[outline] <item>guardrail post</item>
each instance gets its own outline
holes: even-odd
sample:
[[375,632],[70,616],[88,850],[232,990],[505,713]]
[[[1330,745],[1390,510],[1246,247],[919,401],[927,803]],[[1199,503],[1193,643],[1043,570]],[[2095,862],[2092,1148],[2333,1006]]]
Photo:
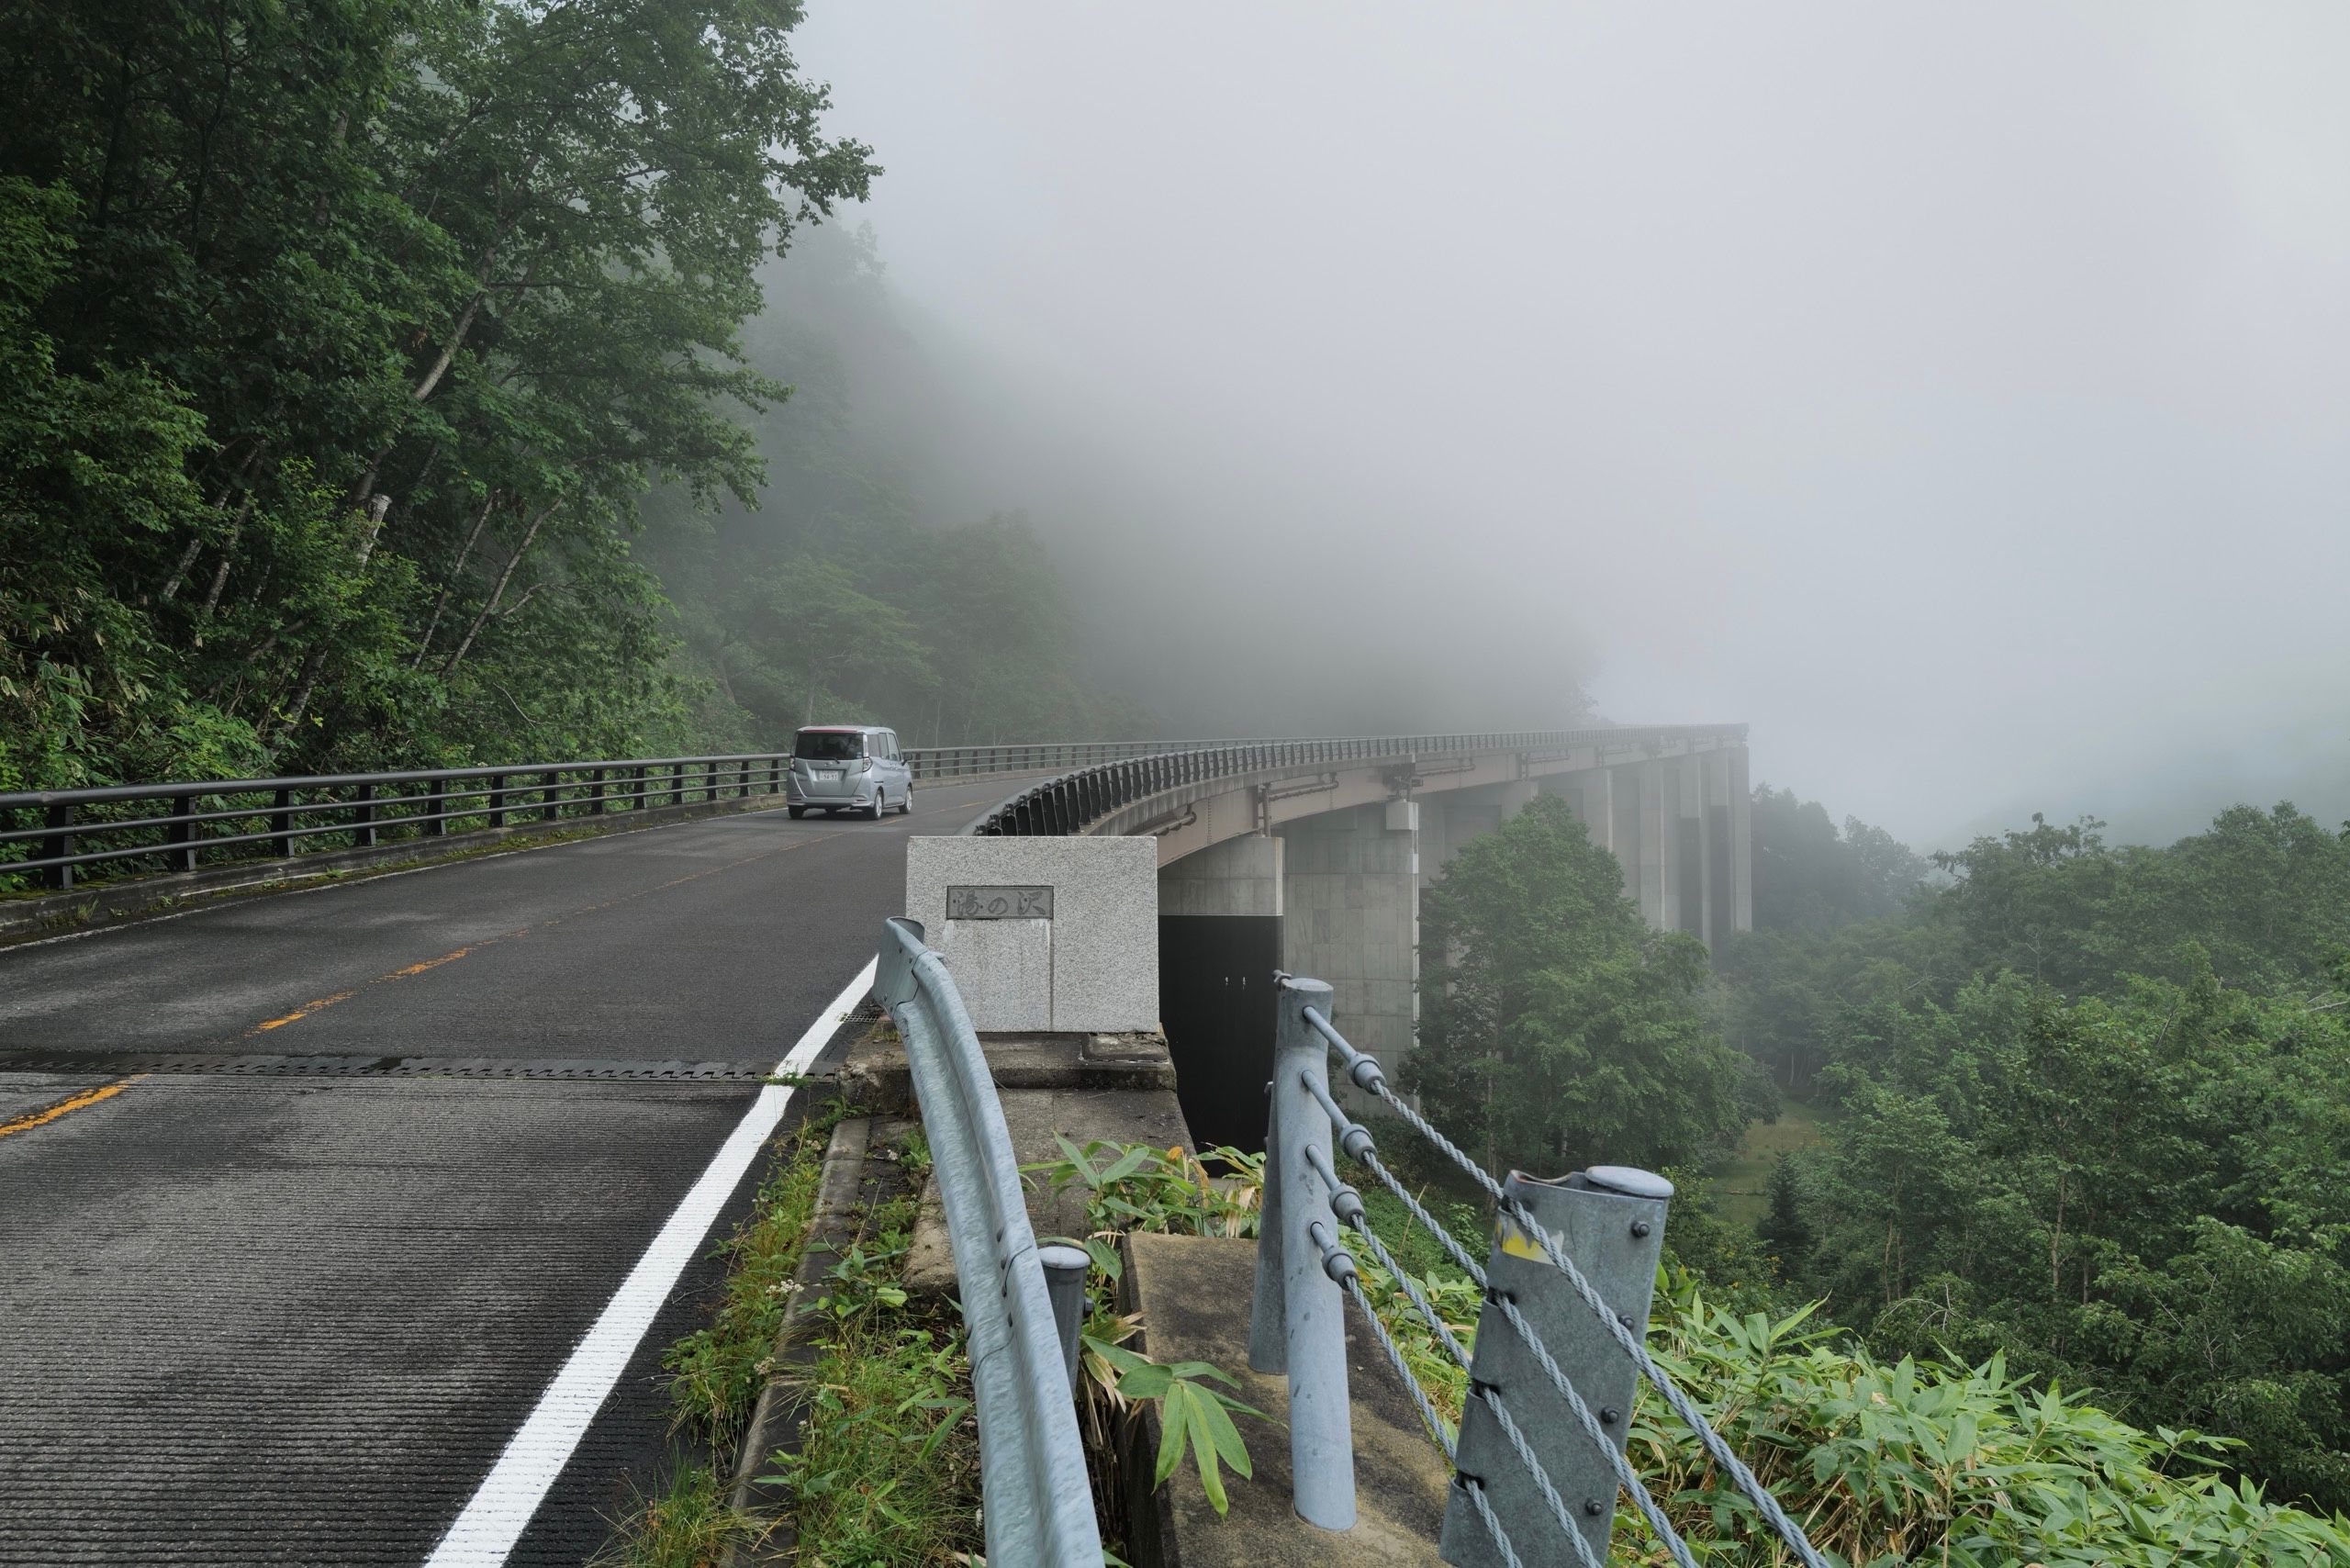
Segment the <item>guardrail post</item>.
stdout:
[[[1356,1514],[1343,1291],[1324,1267],[1325,1247],[1335,1247],[1340,1231],[1308,1150],[1318,1150],[1326,1164],[1335,1133],[1307,1083],[1326,1092],[1327,1043],[1304,1016],[1309,1006],[1328,1016],[1333,989],[1318,980],[1288,979],[1281,981],[1269,1115],[1264,1214],[1261,1219],[1257,1294],[1252,1308],[1251,1365],[1287,1373],[1294,1509],[1307,1522],[1333,1531],[1351,1529]],[[1259,1364],[1271,1349],[1261,1315],[1275,1311],[1282,1323],[1279,1369]],[[1278,1281],[1277,1303],[1268,1299],[1271,1282]]]
[[363,783],[356,787],[357,812],[354,839],[357,846],[371,847],[377,844],[376,811],[374,804],[375,788],[374,783]]
[[169,842],[173,847],[167,862],[172,869],[186,872],[196,869],[194,825],[191,820],[196,797],[184,794],[174,801]]
[[593,779],[590,796],[589,813],[595,815],[603,815],[607,809],[606,769],[599,767],[593,771]]
[[489,779],[488,811],[487,817],[490,828],[502,828],[506,822],[506,774],[493,774]]
[[551,822],[556,820],[558,813],[558,772],[551,771],[542,775],[542,801],[541,814],[542,820]]
[[[41,841],[41,858],[55,858],[72,856],[73,852],[73,835],[71,830],[74,819],[73,805],[69,801],[52,803],[47,810],[45,823],[50,833]],[[40,881],[50,889],[69,890],[74,882],[73,865],[62,864],[43,868],[39,873]]]
[[1085,1313],[1083,1289],[1091,1258],[1082,1249],[1058,1243],[1039,1247],[1038,1257],[1044,1270],[1048,1294],[1063,1353],[1064,1366],[1073,1394],[1076,1387],[1080,1337]]
[[291,790],[281,788],[274,792],[271,818],[271,830],[277,852],[282,857],[293,855],[292,813],[290,808]]
[[[1613,1471],[1498,1305],[1497,1297],[1513,1303],[1620,1451],[1626,1443],[1639,1373],[1544,1249],[1559,1244],[1626,1328],[1644,1336],[1673,1185],[1662,1176],[1628,1167],[1596,1167],[1553,1182],[1511,1172],[1504,1189],[1529,1213],[1543,1234],[1531,1237],[1506,1211],[1499,1216],[1488,1260],[1489,1299],[1480,1317],[1456,1459],[1459,1474],[1480,1480],[1495,1516],[1516,1543],[1555,1538],[1555,1518],[1478,1391],[1498,1396],[1544,1465],[1595,1557],[1605,1562],[1618,1489]],[[1500,1568],[1504,1561],[1458,1478],[1448,1499],[1440,1542],[1442,1560],[1461,1568]],[[1563,1542],[1555,1561],[1571,1562]]]
[[424,811],[420,831],[425,835],[439,836],[445,834],[446,797],[444,791],[444,780],[435,778],[428,781],[426,794],[423,801]]

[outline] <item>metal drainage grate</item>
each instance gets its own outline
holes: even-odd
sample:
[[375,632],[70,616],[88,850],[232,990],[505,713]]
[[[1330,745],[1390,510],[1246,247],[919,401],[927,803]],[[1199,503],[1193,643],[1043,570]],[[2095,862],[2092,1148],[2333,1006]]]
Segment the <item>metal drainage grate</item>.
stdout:
[[140,1054],[101,1051],[0,1052],[0,1071],[139,1073],[274,1077],[394,1078],[431,1077],[508,1080],[551,1080],[699,1083],[728,1082],[757,1083],[773,1071],[773,1063],[761,1061],[705,1061],[595,1058],[508,1058],[420,1056],[314,1055],[257,1055],[182,1052]]

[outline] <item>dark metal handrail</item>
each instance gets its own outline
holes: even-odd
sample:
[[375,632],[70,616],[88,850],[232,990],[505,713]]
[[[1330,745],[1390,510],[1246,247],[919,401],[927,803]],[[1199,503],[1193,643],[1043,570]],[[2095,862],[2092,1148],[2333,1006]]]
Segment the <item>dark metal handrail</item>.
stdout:
[[[29,825],[0,827],[0,853],[21,844],[33,853],[0,863],[0,876],[31,874],[48,888],[71,888],[80,868],[158,860],[170,871],[194,871],[202,859],[285,857],[318,847],[376,847],[388,840],[441,838],[460,820],[500,829],[513,814],[532,814],[545,822],[779,791],[790,756],[781,752],[558,763],[529,763],[340,775],[314,775],[0,793],[0,823],[17,813],[37,819]],[[123,815],[90,813],[142,802],[151,809]],[[252,824],[243,832],[207,832],[213,824]]]
[[[282,857],[321,847],[375,847],[388,840],[444,835],[460,820],[502,828],[510,813],[533,812],[545,821],[779,791],[790,756],[774,753],[525,763],[226,780],[192,780],[0,794],[0,856],[22,846],[31,853],[0,862],[0,878],[29,874],[49,888],[70,888],[77,869],[145,861],[181,872],[196,870],[200,858]],[[918,782],[1024,773],[1055,775],[1002,802],[968,830],[982,834],[1072,834],[1137,801],[1186,784],[1287,767],[1508,751],[1534,755],[1583,745],[1651,745],[1704,738],[1743,738],[1745,725],[1713,725],[1327,739],[1079,742],[911,748],[903,754]],[[241,833],[207,830],[249,823]],[[150,806],[118,815],[108,808]]]

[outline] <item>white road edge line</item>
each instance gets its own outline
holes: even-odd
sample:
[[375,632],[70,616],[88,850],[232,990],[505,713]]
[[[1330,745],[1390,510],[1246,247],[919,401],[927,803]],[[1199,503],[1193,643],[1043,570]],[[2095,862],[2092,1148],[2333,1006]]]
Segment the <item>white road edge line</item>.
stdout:
[[[711,1226],[781,1119],[793,1090],[767,1084],[568,1358],[425,1564],[425,1568],[501,1568],[641,1343],[686,1266],[699,1251]],[[780,1074],[801,1072],[817,1058],[840,1024],[872,987],[878,963],[870,959],[791,1048],[776,1070]]]

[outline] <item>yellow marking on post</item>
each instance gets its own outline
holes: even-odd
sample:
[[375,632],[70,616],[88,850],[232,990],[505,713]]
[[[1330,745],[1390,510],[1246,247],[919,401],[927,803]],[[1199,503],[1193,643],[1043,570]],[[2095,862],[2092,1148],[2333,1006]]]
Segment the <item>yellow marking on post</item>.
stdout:
[[1542,1246],[1505,1216],[1497,1220],[1497,1235],[1502,1251],[1507,1256],[1538,1262],[1549,1261],[1549,1256]]
[[73,1112],[114,1097],[148,1075],[137,1074],[99,1087],[79,1092],[62,1101],[38,1111],[24,1114],[0,1125],[0,1137],[39,1127]]

